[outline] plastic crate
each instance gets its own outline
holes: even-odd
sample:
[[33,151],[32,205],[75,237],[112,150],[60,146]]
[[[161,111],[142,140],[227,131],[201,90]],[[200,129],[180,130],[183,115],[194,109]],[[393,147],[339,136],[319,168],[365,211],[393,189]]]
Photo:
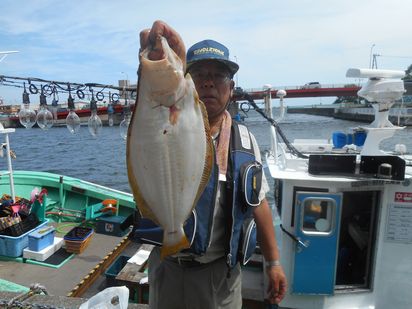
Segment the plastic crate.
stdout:
[[115,260],[109,267],[105,272],[106,280],[106,286],[108,287],[112,286],[116,286],[116,277],[123,268],[127,263],[127,262],[130,258],[130,256],[123,255],[119,255]]
[[82,241],[89,237],[93,232],[93,228],[84,227],[78,226],[76,226],[67,233],[66,234],[64,237],[65,240],[74,241]]
[[46,220],[34,228],[17,237],[2,235],[0,235],[0,255],[12,257],[18,257],[22,255],[24,248],[28,247],[28,239],[29,234],[36,230],[45,226],[48,224],[49,220],[45,219]]
[[9,236],[17,237],[22,235],[27,232],[32,230],[39,225],[40,222],[37,216],[33,213],[31,213],[26,217],[22,216],[23,220],[20,222],[8,227],[2,231],[2,234]]
[[83,252],[85,250],[89,243],[94,230],[92,228],[82,227],[75,227],[67,233],[64,237],[65,244],[65,248],[67,252],[74,253],[78,254]]
[[50,226],[46,226],[48,227],[41,228],[29,234],[29,241],[28,246],[29,250],[34,251],[40,251],[45,248],[53,244],[54,237],[55,233],[55,229]]

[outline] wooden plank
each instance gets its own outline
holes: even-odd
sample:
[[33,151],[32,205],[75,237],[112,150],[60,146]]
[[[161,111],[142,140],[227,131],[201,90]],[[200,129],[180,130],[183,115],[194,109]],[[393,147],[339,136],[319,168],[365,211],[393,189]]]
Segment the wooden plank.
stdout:
[[139,249],[133,257],[137,256],[141,258],[136,259],[137,263],[126,263],[126,264],[116,277],[116,280],[124,281],[124,282],[132,284],[139,284],[141,279],[147,276],[144,272],[147,262],[148,257],[147,252],[151,253],[150,252],[155,247],[152,245],[143,244]]
[[71,292],[66,296],[70,297],[81,297],[84,293],[108,267],[115,259],[127,246],[131,241],[125,236],[119,244],[92,269],[89,274],[84,277],[78,285],[73,288]]

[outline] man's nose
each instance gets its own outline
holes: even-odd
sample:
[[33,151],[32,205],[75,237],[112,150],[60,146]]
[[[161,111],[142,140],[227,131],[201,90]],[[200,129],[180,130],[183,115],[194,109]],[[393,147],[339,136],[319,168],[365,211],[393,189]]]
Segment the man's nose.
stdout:
[[215,84],[215,81],[213,73],[209,72],[207,72],[206,77],[205,75],[203,83],[207,86],[212,86],[212,88]]
[[214,87],[214,75],[210,72],[208,72],[204,78],[202,82],[202,86],[210,87]]

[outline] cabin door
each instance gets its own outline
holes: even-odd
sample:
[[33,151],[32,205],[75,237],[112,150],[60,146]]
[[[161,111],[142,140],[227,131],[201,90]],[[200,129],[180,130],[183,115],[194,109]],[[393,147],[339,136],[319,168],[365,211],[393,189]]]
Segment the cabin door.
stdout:
[[336,271],[337,251],[338,245],[342,195],[338,194],[307,192],[297,192],[295,210],[295,234],[299,242],[296,242],[292,288],[293,293],[306,294],[318,294],[331,295],[334,291]]

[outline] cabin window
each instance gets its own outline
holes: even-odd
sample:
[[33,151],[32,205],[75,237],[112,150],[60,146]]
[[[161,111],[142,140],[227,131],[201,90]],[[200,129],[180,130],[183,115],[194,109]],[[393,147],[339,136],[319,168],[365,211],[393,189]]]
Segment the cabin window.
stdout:
[[335,215],[334,215],[336,207],[335,201],[332,199],[308,198],[303,201],[303,206],[302,231],[307,234],[310,233],[322,234],[327,235],[331,233],[333,229],[333,222]]

